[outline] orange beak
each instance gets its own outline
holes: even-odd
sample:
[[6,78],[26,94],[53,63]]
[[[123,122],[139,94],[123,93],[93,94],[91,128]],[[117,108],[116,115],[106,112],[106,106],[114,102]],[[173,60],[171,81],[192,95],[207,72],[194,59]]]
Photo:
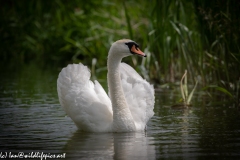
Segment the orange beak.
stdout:
[[138,55],[141,56],[146,57],[146,54],[139,49],[139,48],[134,45],[133,45],[131,49],[131,53],[132,51],[133,53]]

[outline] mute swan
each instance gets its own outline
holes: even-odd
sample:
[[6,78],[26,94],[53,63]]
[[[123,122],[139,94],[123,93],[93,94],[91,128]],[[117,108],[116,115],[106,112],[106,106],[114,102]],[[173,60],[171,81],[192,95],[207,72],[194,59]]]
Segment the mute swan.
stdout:
[[88,68],[82,64],[70,64],[60,72],[57,82],[57,88],[59,100],[61,105],[67,114],[74,122],[80,130],[90,132],[127,132],[144,130],[149,119],[153,116],[154,100],[154,88],[136,72],[133,68],[126,64],[121,62],[122,58],[135,54],[143,57],[147,57],[139,48],[137,43],[128,39],[122,39],[113,43],[109,51],[107,63],[108,71],[107,78],[108,82],[109,98],[108,96],[98,81],[94,80],[94,84],[90,79],[90,72]]

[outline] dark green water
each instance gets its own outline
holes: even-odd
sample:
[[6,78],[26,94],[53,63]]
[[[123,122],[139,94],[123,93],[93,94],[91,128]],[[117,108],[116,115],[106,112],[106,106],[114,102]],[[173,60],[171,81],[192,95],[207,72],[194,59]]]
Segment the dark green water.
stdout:
[[34,65],[30,65],[19,68],[8,69],[1,66],[0,93],[0,157],[10,153],[15,154],[22,152],[26,155],[32,153],[42,153],[52,155],[65,154],[65,159],[207,159],[240,159],[240,111],[233,105],[223,102],[223,99],[213,101],[205,96],[197,93],[193,98],[193,106],[188,109],[174,109],[170,107],[179,97],[177,92],[169,90],[156,93],[155,115],[148,124],[148,129],[146,132],[130,133],[84,133],[78,132],[76,127],[69,117],[66,116],[58,101],[56,86],[56,81],[58,73],[58,69],[43,69]]

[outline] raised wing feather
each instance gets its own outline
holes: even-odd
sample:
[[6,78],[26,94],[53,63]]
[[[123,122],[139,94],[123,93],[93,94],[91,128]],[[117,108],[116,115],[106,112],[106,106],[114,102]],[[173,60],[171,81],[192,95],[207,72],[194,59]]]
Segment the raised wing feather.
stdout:
[[125,63],[121,63],[120,66],[120,71],[122,83],[122,85],[126,100],[132,114],[135,124],[137,130],[142,130],[146,127],[145,126],[148,121],[154,114],[153,110],[154,106],[154,90],[153,85],[151,85],[145,80],[131,67]]
[[90,72],[87,67],[81,64],[73,64],[69,65],[65,68],[63,68],[59,75],[57,82],[57,87],[59,99],[61,105],[67,113],[79,128],[80,130],[94,132],[106,132],[111,131],[111,127],[113,119],[112,118],[112,109],[111,102],[109,98],[104,90],[97,80],[93,83],[90,79]]

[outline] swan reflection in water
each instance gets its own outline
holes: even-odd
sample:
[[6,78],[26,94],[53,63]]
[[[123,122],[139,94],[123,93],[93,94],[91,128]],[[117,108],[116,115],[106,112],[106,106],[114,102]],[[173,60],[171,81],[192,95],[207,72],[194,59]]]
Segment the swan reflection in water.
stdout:
[[[103,159],[134,159],[138,158],[145,159],[155,159],[155,150],[154,145],[149,145],[149,137],[146,136],[144,130],[148,121],[152,118],[155,100],[153,84],[152,86],[138,74],[133,68],[126,64],[121,62],[122,58],[136,54],[142,57],[146,57],[146,54],[141,51],[137,43],[128,39],[123,39],[113,43],[109,50],[107,63],[108,71],[107,77],[108,83],[109,97],[97,80],[93,83],[90,79],[90,73],[86,66],[78,64],[69,65],[60,72],[57,82],[58,97],[61,105],[67,114],[75,123],[79,130],[89,132],[102,132],[100,133],[82,133],[79,131],[76,132],[63,149],[66,153],[68,158],[79,159],[83,158],[86,159],[94,158]],[[122,133],[115,133],[117,132],[124,132]]]
[[87,133],[76,131],[66,144],[61,152],[66,153],[66,158],[71,159],[96,159],[94,158],[101,159],[155,159],[155,146],[150,144],[154,142],[154,138],[147,136],[145,132],[140,132],[118,133]]

